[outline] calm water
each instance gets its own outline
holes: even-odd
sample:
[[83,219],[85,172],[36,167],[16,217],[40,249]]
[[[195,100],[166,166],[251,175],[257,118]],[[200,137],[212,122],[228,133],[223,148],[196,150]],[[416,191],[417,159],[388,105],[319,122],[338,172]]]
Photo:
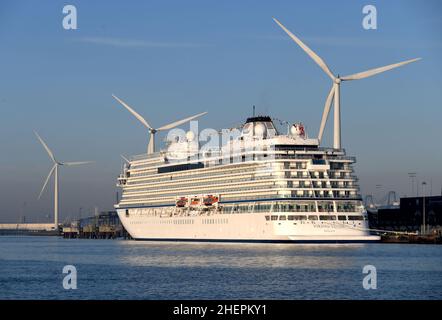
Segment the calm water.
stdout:
[[[2,236],[0,240],[0,299],[306,299],[442,299],[442,246],[424,245],[369,244],[365,245],[298,245],[276,244],[229,244],[159,243],[116,240],[69,240],[52,237],[12,237]],[[78,273],[78,290],[64,290],[62,284],[62,267],[68,264],[75,265]],[[377,290],[364,290],[362,284],[362,267],[368,263],[377,267]]]

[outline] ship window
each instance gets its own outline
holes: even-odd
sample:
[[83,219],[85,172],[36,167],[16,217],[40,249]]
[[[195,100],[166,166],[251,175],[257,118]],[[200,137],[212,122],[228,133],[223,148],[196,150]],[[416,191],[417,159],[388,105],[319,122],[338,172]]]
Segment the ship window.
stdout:
[[279,215],[279,220],[286,220],[286,216],[285,215],[281,215],[280,217]]
[[278,216],[276,215],[272,215],[271,218],[272,221],[278,220]]
[[303,215],[295,215],[294,218],[295,216],[295,220],[307,220],[307,216]]
[[344,215],[338,215],[338,220],[343,221],[347,220],[346,216]]
[[288,215],[288,220],[294,220],[295,218],[295,216],[293,215]]
[[160,173],[174,172],[179,171],[195,169],[204,168],[204,164],[200,162],[197,163],[183,164],[169,166],[165,167],[161,167],[157,169],[157,172]]
[[348,216],[348,220],[363,220],[363,216],[361,215],[351,215],[353,216]]
[[320,215],[320,220],[336,220],[336,216],[332,215]]
[[266,215],[268,216],[265,216],[266,221],[269,221],[270,220],[270,216]]
[[313,159],[312,162],[314,165],[322,165],[326,164],[325,160],[321,159]]
[[318,220],[318,216],[314,215],[309,215],[308,218],[308,220]]
[[126,217],[130,216],[129,215],[129,210],[127,209],[126,208],[125,213]]

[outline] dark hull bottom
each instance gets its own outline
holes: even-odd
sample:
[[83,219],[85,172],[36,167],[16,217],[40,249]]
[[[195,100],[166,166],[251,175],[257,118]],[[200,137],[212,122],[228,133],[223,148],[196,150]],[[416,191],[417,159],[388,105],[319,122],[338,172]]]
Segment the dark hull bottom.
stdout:
[[240,239],[197,239],[175,238],[140,238],[133,240],[140,241],[144,241],[167,242],[197,242],[220,243],[276,243],[299,244],[342,244],[344,243],[349,244],[372,243],[378,243],[381,241],[371,240],[262,240]]

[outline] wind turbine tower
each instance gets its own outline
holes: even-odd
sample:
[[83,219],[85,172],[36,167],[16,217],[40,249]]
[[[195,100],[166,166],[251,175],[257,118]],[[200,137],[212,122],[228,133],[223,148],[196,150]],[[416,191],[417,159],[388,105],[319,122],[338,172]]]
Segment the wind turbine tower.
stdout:
[[57,161],[53,153],[44,141],[36,131],[35,133],[38,139],[48,154],[53,163],[53,165],[46,179],[38,197],[40,199],[51,176],[54,174],[54,225],[56,230],[58,228],[59,220],[59,183],[58,178],[59,180],[58,171],[60,166],[74,166],[92,163],[91,161],[71,162],[63,162]]

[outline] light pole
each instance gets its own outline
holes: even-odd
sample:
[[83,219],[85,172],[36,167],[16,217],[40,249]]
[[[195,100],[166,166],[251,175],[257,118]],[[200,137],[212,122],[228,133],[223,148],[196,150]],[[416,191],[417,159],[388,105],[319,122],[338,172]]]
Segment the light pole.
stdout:
[[[381,199],[382,194],[381,194],[383,186],[382,184],[379,184],[375,185],[376,190],[380,190],[375,193],[377,193],[376,196],[378,199]],[[378,205],[381,205],[381,203],[378,203]]]
[[425,207],[425,189],[426,183],[424,180],[422,183],[423,202],[423,234],[426,234],[426,224]]
[[409,178],[411,178],[411,196],[415,195],[414,194],[414,181],[416,176],[416,172],[412,172],[408,173]]

